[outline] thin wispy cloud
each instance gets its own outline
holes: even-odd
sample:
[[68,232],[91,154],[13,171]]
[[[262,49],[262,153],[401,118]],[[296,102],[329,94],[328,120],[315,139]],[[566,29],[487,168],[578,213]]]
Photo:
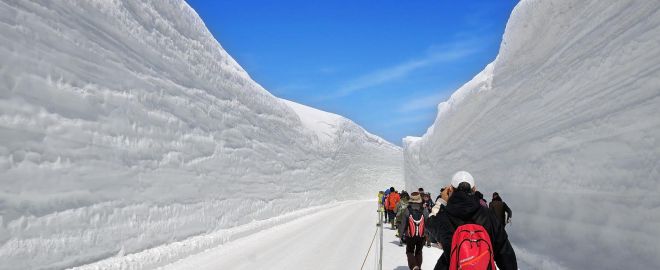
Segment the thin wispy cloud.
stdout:
[[398,107],[397,112],[402,113],[417,112],[415,111],[425,110],[437,107],[440,102],[447,97],[446,93],[439,92],[439,93],[432,94],[419,97],[415,97],[406,101]]
[[[275,96],[343,115],[358,122],[368,130],[398,144],[403,136],[423,134],[433,122],[437,113],[437,105],[450,95],[452,91],[469,79],[497,56],[507,21],[517,1],[391,1],[386,5],[374,5],[369,1],[352,1],[350,11],[338,9],[335,1],[305,1],[305,12],[296,12],[294,21],[282,23],[282,18],[293,15],[290,10],[300,8],[300,2],[284,1],[277,5],[251,5],[249,1],[226,1],[186,0],[195,10],[226,51],[260,84]],[[406,10],[405,16],[389,16],[400,12]],[[252,23],[231,23],[244,21]]]
[[333,67],[322,67],[320,68],[319,68],[318,72],[321,74],[327,75],[336,73],[337,71],[337,69]]
[[333,99],[347,96],[355,92],[363,90],[405,78],[412,73],[423,68],[438,64],[457,60],[479,52],[482,48],[480,38],[469,38],[452,43],[436,46],[431,46],[425,56],[388,67],[370,72],[360,76],[345,83],[335,92],[327,96],[322,99]]
[[293,82],[291,83],[285,84],[283,85],[275,86],[271,88],[274,93],[285,94],[308,89],[313,88],[313,85],[303,82]]
[[418,114],[414,115],[409,115],[397,117],[393,118],[386,122],[382,122],[382,127],[387,128],[389,128],[399,126],[405,124],[411,124],[415,123],[432,121],[433,120],[435,115],[431,114]]

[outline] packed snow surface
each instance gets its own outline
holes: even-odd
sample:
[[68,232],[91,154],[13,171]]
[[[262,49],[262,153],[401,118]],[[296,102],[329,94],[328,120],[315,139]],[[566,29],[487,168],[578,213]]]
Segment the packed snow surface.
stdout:
[[[375,200],[365,201],[346,202],[308,213],[304,217],[254,234],[189,257],[162,268],[162,270],[181,270],[230,269],[234,270],[253,269],[316,269],[320,270],[351,269],[376,270],[380,251],[380,233],[376,224],[378,220],[377,208]],[[383,232],[383,269],[408,270],[404,246],[399,246],[399,241],[390,225],[385,225]],[[423,249],[423,269],[432,269],[442,253],[441,249],[433,247]]]
[[406,186],[412,188],[419,186],[437,189],[449,183],[452,174],[459,170],[468,170],[475,176],[477,186],[489,199],[492,192],[498,191],[513,210],[513,223],[507,229],[521,259],[540,262],[535,267],[551,269],[561,266],[571,269],[660,269],[660,263],[660,141],[660,2],[643,0],[605,1],[599,0],[579,1],[559,0],[553,1],[527,0],[519,3],[510,17],[497,58],[472,80],[456,91],[448,101],[441,103],[435,123],[422,138],[409,137],[404,140],[404,155]]
[[[208,237],[193,247],[173,249],[167,257],[127,267],[152,268],[268,226],[258,222],[295,210],[338,200],[372,197],[374,191],[393,184],[403,184],[401,149],[369,133],[345,118],[278,99],[254,82],[217,42],[194,11],[182,0],[150,1],[11,1],[0,1],[0,167],[0,269],[58,269],[87,264],[115,256],[120,257],[194,237],[222,234],[220,238]],[[230,230],[245,223],[255,227],[246,231]]]

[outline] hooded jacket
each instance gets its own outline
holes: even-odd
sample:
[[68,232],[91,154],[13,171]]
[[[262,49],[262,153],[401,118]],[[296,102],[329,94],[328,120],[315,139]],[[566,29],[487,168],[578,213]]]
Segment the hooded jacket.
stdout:
[[384,211],[384,207],[383,203],[384,201],[384,195],[385,197],[384,193],[380,192],[378,194],[378,207],[380,212]]
[[406,197],[402,197],[398,204],[397,205],[395,211],[397,214],[395,219],[396,223],[400,223],[402,219],[402,215],[403,215],[405,209],[408,207],[409,203],[409,199]]
[[403,235],[402,225],[403,215],[409,204],[409,200],[407,197],[403,197],[397,205],[396,210],[395,224],[397,224],[398,228],[399,236],[402,237]]
[[386,200],[385,207],[386,209],[390,211],[394,211],[398,202],[400,201],[400,195],[395,191],[389,194]]
[[489,208],[493,211],[500,222],[504,225],[506,225],[506,221],[505,212],[509,218],[513,217],[512,216],[512,212],[511,210],[506,203],[502,201],[502,199],[498,196],[494,198],[493,199],[489,205]]
[[451,243],[453,234],[458,226],[469,223],[474,223],[482,225],[488,233],[494,250],[494,258],[497,265],[500,270],[517,270],[517,263],[515,253],[509,241],[503,226],[497,219],[492,211],[487,208],[481,206],[476,196],[460,191],[455,191],[449,199],[445,210],[438,213],[429,224],[429,232],[432,238],[436,239],[445,247],[445,251],[439,259],[434,269],[437,270],[444,270],[449,269],[449,260]]

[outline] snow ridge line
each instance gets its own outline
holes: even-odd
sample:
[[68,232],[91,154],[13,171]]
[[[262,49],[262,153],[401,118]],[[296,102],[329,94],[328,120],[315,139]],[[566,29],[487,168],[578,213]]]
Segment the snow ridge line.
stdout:
[[345,201],[334,201],[326,204],[293,211],[282,215],[262,220],[256,220],[250,223],[231,228],[219,230],[211,233],[191,237],[184,240],[159,246],[136,253],[108,258],[94,263],[71,268],[71,270],[99,270],[112,268],[117,270],[157,268],[200,252],[214,248],[264,230],[290,222],[298,219],[304,217],[347,204],[358,202],[360,200],[349,200]]

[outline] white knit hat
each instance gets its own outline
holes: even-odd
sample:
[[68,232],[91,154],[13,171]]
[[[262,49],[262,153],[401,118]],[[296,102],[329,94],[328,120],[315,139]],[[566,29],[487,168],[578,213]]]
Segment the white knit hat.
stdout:
[[475,184],[473,176],[469,173],[465,171],[458,171],[453,175],[451,183],[454,188],[458,188],[459,184],[463,182],[465,182],[469,183],[471,188],[475,188]]

